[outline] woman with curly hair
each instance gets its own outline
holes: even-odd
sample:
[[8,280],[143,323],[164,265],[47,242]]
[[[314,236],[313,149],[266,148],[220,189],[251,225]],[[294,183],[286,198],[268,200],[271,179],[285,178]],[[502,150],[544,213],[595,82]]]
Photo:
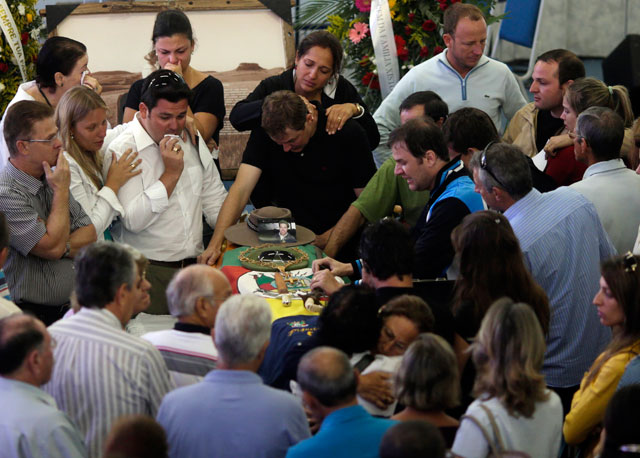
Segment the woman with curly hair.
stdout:
[[606,407],[615,392],[626,366],[636,355],[640,354],[640,265],[640,258],[629,253],[604,262],[601,267],[600,289],[593,300],[602,325],[611,327],[613,339],[604,351],[596,360],[581,382],[579,390],[574,395],[570,411],[566,417],[563,431],[566,443],[576,445],[581,444],[581,448],[586,449],[596,441],[599,435],[599,426],[603,420]]
[[533,457],[556,457],[560,447],[562,428],[562,406],[559,396],[546,388],[541,370],[546,346],[540,325],[531,307],[505,298],[498,301],[490,307],[482,321],[480,330],[472,347],[473,360],[478,371],[473,392],[478,397],[469,407],[462,418],[452,449],[455,454],[469,458],[486,458],[497,444],[505,444],[503,449],[524,452]]
[[538,319],[544,335],[548,334],[550,314],[548,299],[544,291],[535,281],[525,266],[524,259],[518,240],[508,220],[502,215],[492,211],[481,211],[467,215],[459,226],[454,229],[451,236],[454,249],[459,260],[459,274],[456,281],[453,305],[453,311],[456,321],[456,327],[465,339],[470,340],[476,335],[485,314],[493,302],[503,297],[508,297],[515,301],[529,304],[533,309]]

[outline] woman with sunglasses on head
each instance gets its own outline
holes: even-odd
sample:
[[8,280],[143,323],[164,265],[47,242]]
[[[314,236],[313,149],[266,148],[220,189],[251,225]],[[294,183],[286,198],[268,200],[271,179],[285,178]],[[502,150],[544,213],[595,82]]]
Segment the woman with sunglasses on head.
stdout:
[[582,449],[588,449],[596,443],[600,434],[599,427],[604,417],[606,406],[613,395],[624,372],[626,366],[636,355],[640,354],[640,265],[640,258],[629,253],[624,256],[617,257],[602,263],[601,269],[600,288],[593,301],[602,325],[610,327],[613,335],[612,341],[596,360],[586,374],[573,398],[570,411],[565,419],[563,431],[566,442],[573,445],[580,445]]
[[[262,102],[266,96],[279,90],[290,90],[310,101],[316,101],[326,110],[327,120],[326,129],[329,134],[341,129],[348,119],[356,119],[366,132],[371,150],[375,149],[378,145],[380,138],[376,124],[354,86],[345,78],[339,74],[343,56],[343,49],[337,38],[327,31],[317,31],[311,33],[301,40],[296,53],[295,65],[281,74],[263,80],[249,96],[235,105],[229,116],[232,126],[240,131],[252,130],[260,126]],[[307,104],[311,111],[315,109]]]
[[488,309],[472,347],[472,355],[477,371],[474,389],[476,400],[471,404],[462,418],[451,450],[457,456],[468,458],[481,458],[499,455],[493,453],[492,446],[503,442],[505,450],[524,452],[530,457],[556,457],[560,448],[562,429],[562,405],[558,395],[545,387],[544,377],[541,373],[546,346],[540,325],[531,307],[523,303],[515,303],[506,297],[497,301]]
[[[71,88],[81,85],[86,86],[98,94],[102,92],[102,87],[96,79],[89,75],[88,64],[88,57],[85,45],[75,40],[64,37],[52,37],[47,39],[40,50],[36,63],[36,75],[35,80],[21,84],[15,96],[8,105],[7,109],[16,102],[24,100],[38,101],[55,108],[63,95]],[[8,151],[3,132],[4,120],[0,124],[0,169],[8,158]]]
[[[115,217],[125,212],[116,196],[120,187],[131,178],[142,172],[137,167],[141,161],[129,150],[118,160],[114,157],[103,158],[103,154],[108,144],[124,127],[119,126],[114,130],[107,129],[107,108],[105,102],[93,91],[85,87],[75,87],[66,93],[61,99],[56,109],[56,123],[62,142],[65,156],[68,160],[71,175],[70,190],[72,194],[92,221],[99,239],[110,238],[105,232]],[[103,179],[103,164],[105,160],[111,162],[105,179]]]
[[[222,128],[225,111],[223,86],[219,80],[195,69],[190,65],[191,59],[195,46],[195,42],[190,22],[186,14],[178,10],[165,10],[157,14],[152,35],[153,49],[146,58],[152,65],[162,69],[168,69],[181,76],[192,92],[188,116],[194,118],[197,129],[205,142],[210,145],[211,138],[218,145],[219,139],[219,133]],[[124,123],[131,121],[138,110],[143,90],[143,79],[135,82],[131,87],[127,97],[123,119]]]

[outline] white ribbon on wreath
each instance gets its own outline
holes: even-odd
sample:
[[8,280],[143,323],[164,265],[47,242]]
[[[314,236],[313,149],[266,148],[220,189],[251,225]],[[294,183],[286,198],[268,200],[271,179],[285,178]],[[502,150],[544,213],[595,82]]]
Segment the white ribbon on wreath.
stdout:
[[376,62],[382,97],[385,98],[395,86],[400,79],[400,75],[395,41],[388,0],[372,0],[370,18],[370,28]]
[[27,78],[25,59],[22,46],[20,33],[18,28],[15,23],[9,7],[5,0],[0,0],[0,25],[5,37],[11,48],[18,64],[23,82],[26,82]]

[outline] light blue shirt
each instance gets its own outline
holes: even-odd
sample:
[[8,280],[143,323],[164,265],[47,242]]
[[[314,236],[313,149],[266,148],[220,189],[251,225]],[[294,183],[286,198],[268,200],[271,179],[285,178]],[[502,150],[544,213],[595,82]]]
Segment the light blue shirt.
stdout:
[[415,92],[430,90],[435,92],[447,103],[450,113],[465,107],[472,107],[480,109],[489,115],[499,131],[505,130],[502,124],[502,114],[509,121],[526,103],[514,75],[504,63],[482,56],[474,68],[467,73],[464,78],[451,66],[446,57],[448,50],[412,68],[398,83],[373,114],[380,133],[380,142],[373,154],[377,168],[392,154],[387,145],[391,131],[401,125],[399,108],[404,99]]
[[289,447],[310,436],[307,420],[299,400],[289,393],[266,386],[257,374],[247,371],[217,369],[208,373],[202,382],[178,389],[166,395],[159,409],[157,420],[165,429],[170,447],[169,453],[171,457],[236,457],[271,458],[284,457]]
[[633,250],[640,223],[640,175],[627,168],[620,158],[598,162],[588,167],[583,176],[583,180],[572,184],[571,188],[578,191],[594,204],[600,219],[606,231],[619,254]]
[[363,407],[357,405],[334,411],[324,419],[318,433],[313,437],[304,441],[289,449],[287,458],[378,458],[380,443],[387,429],[397,423],[396,421],[374,417],[369,414]]
[[579,384],[584,374],[612,337],[610,329],[600,324],[595,306],[591,303],[599,288],[601,262],[615,255],[616,251],[603,228],[593,205],[578,192],[563,186],[554,191],[542,194],[534,189],[504,212],[518,238],[527,265],[535,280],[545,291],[549,299],[551,311],[551,319],[543,370],[548,385],[554,387],[571,387]]
[[66,414],[59,410],[54,399],[42,390],[32,385],[18,381],[0,377],[0,406],[2,412],[0,416],[0,454],[3,458],[24,457],[87,457],[85,446],[79,433]]
[[640,356],[636,356],[635,358],[630,361],[627,365],[618,385],[618,389],[630,385],[636,384],[640,384]]

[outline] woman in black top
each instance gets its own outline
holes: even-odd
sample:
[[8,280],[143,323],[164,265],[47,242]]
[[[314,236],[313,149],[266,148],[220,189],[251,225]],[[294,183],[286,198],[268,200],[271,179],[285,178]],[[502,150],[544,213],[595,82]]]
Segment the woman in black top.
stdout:
[[296,54],[295,66],[281,74],[263,80],[247,98],[237,103],[230,114],[230,121],[234,128],[240,131],[252,130],[260,126],[263,99],[277,90],[291,90],[311,101],[319,101],[327,116],[327,132],[332,133],[341,128],[348,119],[356,119],[366,132],[371,150],[375,149],[378,145],[380,138],[377,126],[354,86],[339,74],[343,53],[342,47],[335,36],[325,31],[317,31],[308,35],[301,41]]
[[[146,58],[151,63],[161,68],[171,70],[180,75],[192,91],[188,115],[194,117],[196,125],[206,143],[211,139],[218,143],[225,113],[223,86],[220,81],[197,70],[190,66],[190,61],[195,45],[191,25],[187,17],[181,10],[166,10],[157,14],[152,36],[153,49]],[[127,97],[123,119],[125,123],[131,121],[138,109],[142,92],[143,80],[138,80],[131,87]]]

